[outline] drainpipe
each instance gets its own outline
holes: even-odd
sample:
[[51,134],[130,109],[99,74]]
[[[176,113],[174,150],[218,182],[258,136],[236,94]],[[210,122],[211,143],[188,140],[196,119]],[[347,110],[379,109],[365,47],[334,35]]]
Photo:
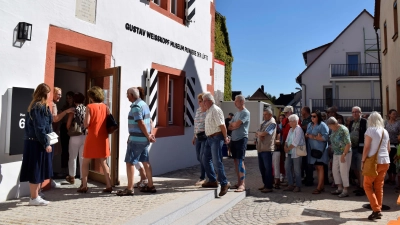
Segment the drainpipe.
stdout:
[[381,67],[380,50],[379,39],[378,30],[376,27],[375,29],[377,40],[378,56],[378,71],[379,75],[380,89],[380,99],[381,111],[382,116],[383,114],[383,105],[382,88],[382,78]]
[[302,87],[302,90],[304,90],[304,106],[307,106],[306,89],[306,85],[302,83],[299,84],[300,86],[304,86],[304,88]]

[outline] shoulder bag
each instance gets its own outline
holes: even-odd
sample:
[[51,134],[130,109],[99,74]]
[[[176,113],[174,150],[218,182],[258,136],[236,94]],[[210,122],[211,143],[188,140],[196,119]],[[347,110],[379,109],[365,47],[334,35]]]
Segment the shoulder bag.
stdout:
[[297,156],[307,156],[307,153],[306,146],[304,145],[300,146],[297,146],[296,148],[296,152]]
[[118,125],[113,116],[109,110],[108,106],[107,109],[107,113],[108,111],[106,118],[106,125],[108,134],[111,134],[115,132],[119,128]]
[[372,156],[371,157],[367,157],[365,161],[364,162],[362,173],[363,176],[371,176],[373,177],[378,175],[377,168],[377,156],[379,152],[382,141],[384,134],[384,130],[383,128],[381,140],[376,153]]
[[74,115],[75,118],[74,118],[68,131],[68,135],[71,136],[79,136],[83,134],[81,124],[79,121],[78,123],[79,119],[78,120],[77,116]]
[[296,155],[299,156],[307,156],[307,150],[306,145],[302,145],[300,146],[296,146]]

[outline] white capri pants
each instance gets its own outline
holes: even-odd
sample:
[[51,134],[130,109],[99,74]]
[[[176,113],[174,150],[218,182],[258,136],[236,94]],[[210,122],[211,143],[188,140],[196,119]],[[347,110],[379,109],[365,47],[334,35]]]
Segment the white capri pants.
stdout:
[[341,163],[340,159],[342,155],[333,155],[332,171],[334,179],[335,184],[343,184],[343,187],[349,187],[349,171],[351,166],[352,156],[352,152],[349,152],[345,157],[345,163]]
[[76,175],[76,163],[78,155],[79,155],[79,162],[80,166],[79,171],[80,169],[80,174],[82,177],[82,168],[83,156],[83,152],[86,136],[87,135],[82,135],[78,136],[71,136],[69,142],[69,160],[68,162],[69,176],[75,177]]
[[272,163],[274,171],[274,177],[275,179],[279,179],[280,177],[280,162],[281,152],[279,151],[274,151],[272,157]]

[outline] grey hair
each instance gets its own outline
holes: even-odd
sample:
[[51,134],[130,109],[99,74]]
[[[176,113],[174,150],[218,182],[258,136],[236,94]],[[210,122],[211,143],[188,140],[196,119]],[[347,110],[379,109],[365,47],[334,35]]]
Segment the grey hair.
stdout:
[[265,112],[266,112],[271,115],[272,115],[272,111],[271,108],[267,107],[269,108],[265,108],[264,111]]
[[242,95],[237,95],[236,94],[235,99],[237,98],[241,101],[245,102],[245,97]]
[[329,117],[326,122],[327,125],[334,125],[338,124],[338,122],[335,117]]
[[297,124],[299,120],[299,117],[295,114],[293,114],[289,116],[288,119],[290,121],[296,121]]
[[374,111],[373,111],[368,118],[367,127],[371,127],[384,128],[384,122],[381,116],[378,112]]
[[134,95],[132,96],[136,98],[140,98],[140,96],[139,89],[135,87],[132,87],[128,89],[128,93]]
[[214,98],[212,94],[208,92],[204,93],[202,97],[204,101],[205,100],[211,100],[214,104],[215,102]]
[[359,106],[355,106],[351,108],[353,109],[351,110],[356,109],[361,113],[362,112],[360,107]]

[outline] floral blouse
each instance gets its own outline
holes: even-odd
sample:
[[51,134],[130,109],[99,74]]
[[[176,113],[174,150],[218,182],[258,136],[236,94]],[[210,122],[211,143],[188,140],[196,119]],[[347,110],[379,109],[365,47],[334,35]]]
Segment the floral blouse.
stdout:
[[390,144],[397,145],[398,143],[397,135],[399,135],[400,133],[400,121],[396,121],[393,123],[392,124],[387,121],[385,123],[385,129],[388,131],[390,140]]
[[[347,144],[351,144],[350,135],[348,130],[346,126],[339,124],[339,128],[335,131],[332,131],[332,133],[330,137],[331,145],[334,155],[339,155],[343,154],[345,147]],[[349,152],[351,152],[351,148],[350,147]]]

